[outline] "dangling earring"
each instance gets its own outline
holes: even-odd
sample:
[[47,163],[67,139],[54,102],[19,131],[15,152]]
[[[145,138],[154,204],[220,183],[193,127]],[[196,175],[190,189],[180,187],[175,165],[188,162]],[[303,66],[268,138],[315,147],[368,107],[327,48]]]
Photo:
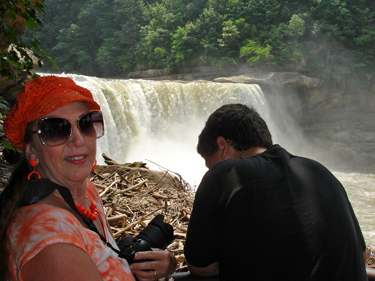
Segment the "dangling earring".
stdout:
[[97,161],[96,158],[93,166],[91,169],[91,171],[94,171],[97,165]]
[[29,173],[28,177],[27,177],[29,181],[31,177],[34,173],[38,178],[39,179],[41,179],[41,177],[39,173],[35,171],[35,168],[36,164],[35,160],[30,160],[29,162],[33,169],[33,171]]

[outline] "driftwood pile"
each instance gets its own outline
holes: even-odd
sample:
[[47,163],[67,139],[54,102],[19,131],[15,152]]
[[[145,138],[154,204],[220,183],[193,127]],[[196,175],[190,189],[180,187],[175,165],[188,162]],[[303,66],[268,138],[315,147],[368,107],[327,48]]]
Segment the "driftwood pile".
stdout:
[[194,192],[190,186],[179,175],[168,170],[160,171],[154,171],[150,170],[141,162],[137,162],[130,164],[119,164],[103,154],[105,161],[108,166],[97,166],[90,176],[90,180],[95,184],[102,199],[107,218],[116,241],[130,235],[136,237],[148,224],[156,215],[160,214],[164,215],[164,221],[172,225],[176,238],[167,248],[170,252],[174,253],[178,261],[177,272],[187,270],[183,249],[186,236],[187,227],[194,199]]
[[368,246],[366,250],[367,254],[367,258],[368,257],[366,262],[366,266],[371,268],[375,268],[375,248],[371,246]]

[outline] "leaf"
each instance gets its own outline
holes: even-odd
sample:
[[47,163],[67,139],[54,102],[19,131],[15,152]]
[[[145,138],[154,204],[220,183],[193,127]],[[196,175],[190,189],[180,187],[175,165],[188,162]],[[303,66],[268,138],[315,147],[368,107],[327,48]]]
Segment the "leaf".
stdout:
[[15,148],[7,142],[3,140],[0,140],[1,145],[2,143],[3,148],[8,149],[6,150],[11,150],[15,151]]
[[10,11],[9,10],[8,15],[13,21],[16,19],[16,14],[14,12]]
[[19,66],[17,62],[12,60],[7,60],[16,67],[19,68]]
[[43,52],[38,46],[38,45],[33,42],[32,44],[35,50],[40,53],[44,53]]
[[1,103],[5,105],[6,107],[7,105],[8,110],[10,108],[10,104],[3,98],[2,97]]
[[55,61],[51,58],[49,56],[49,60],[53,65],[54,67],[58,69],[58,68]]
[[33,30],[37,29],[37,26],[34,20],[30,17],[25,21],[25,25],[31,30]]
[[35,4],[35,7],[39,9],[44,9],[44,5],[45,6],[42,2],[37,1]]

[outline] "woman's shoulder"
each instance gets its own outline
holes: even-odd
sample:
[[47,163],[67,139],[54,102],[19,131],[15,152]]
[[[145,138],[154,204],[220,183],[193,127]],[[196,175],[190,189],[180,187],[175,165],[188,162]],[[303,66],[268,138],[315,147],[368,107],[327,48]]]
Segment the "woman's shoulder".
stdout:
[[86,247],[87,234],[77,219],[69,212],[63,209],[49,205],[37,204],[24,207],[18,210],[15,217],[10,226],[9,231],[9,238],[12,246],[17,253],[18,249],[21,252],[30,249],[37,248],[42,245],[44,246],[56,243],[65,243],[74,244],[81,247]]
[[67,230],[75,228],[80,228],[80,224],[73,214],[61,208],[56,207],[51,205],[41,204],[32,205],[20,208],[17,212],[15,217],[11,225],[11,231],[43,232],[45,234],[49,232],[61,232],[61,228],[67,228]]
[[45,243],[52,240],[73,243],[80,243],[85,240],[85,231],[77,219],[69,212],[63,209],[54,206],[38,204],[36,205],[27,206],[18,210],[15,217],[10,226],[9,232],[9,236],[12,245],[34,245],[41,243]]
[[37,204],[21,208],[17,211],[16,215],[11,224],[9,230],[10,250],[12,258],[11,265],[13,267],[18,268],[36,255],[47,246],[60,243],[72,244],[84,250],[89,250],[93,247],[90,243],[89,234],[81,225],[77,219],[69,212],[63,209],[49,205]]

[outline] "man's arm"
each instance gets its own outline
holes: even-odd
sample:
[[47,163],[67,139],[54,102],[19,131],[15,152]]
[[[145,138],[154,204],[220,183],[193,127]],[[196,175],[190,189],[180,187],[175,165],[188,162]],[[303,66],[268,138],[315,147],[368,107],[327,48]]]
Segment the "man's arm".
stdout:
[[187,261],[188,268],[190,272],[194,275],[203,276],[214,276],[219,274],[219,263],[217,262],[213,263],[206,267],[200,268],[202,267],[196,267],[192,265]]

